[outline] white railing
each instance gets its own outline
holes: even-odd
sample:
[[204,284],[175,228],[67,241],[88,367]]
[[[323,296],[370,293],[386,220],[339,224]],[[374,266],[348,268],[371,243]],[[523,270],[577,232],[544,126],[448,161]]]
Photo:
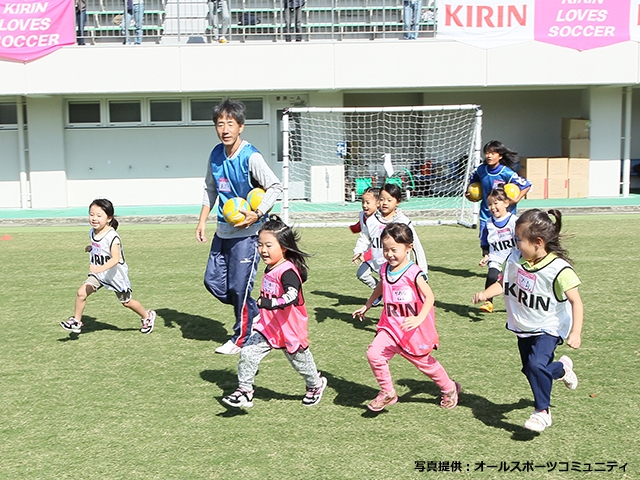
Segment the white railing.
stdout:
[[[317,0],[302,7],[300,29],[296,31],[293,11],[290,16],[292,24],[287,35],[282,0],[229,0],[229,23],[225,39],[234,42],[299,40],[297,41],[367,39],[402,39],[405,33],[403,18],[403,0]],[[220,22],[217,28],[222,29],[223,14],[217,3],[209,5],[206,0],[146,0],[142,29],[144,43],[209,43],[217,40],[215,22]],[[106,43],[121,43],[134,34],[135,26],[132,18],[128,33],[122,30],[123,13],[126,7],[126,0],[88,0],[84,37],[87,44]],[[423,0],[418,38],[434,37],[436,30],[434,0]],[[218,15],[211,14],[217,7]]]

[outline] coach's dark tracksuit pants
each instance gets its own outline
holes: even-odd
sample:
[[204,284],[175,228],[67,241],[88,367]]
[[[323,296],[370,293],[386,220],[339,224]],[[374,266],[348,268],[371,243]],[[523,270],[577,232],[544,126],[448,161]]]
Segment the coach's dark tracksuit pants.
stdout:
[[223,303],[233,305],[235,317],[234,332],[231,340],[241,347],[251,335],[254,319],[260,314],[255,300],[250,296],[253,286],[258,264],[260,258],[257,251],[257,235],[243,238],[222,239],[216,234],[213,239],[204,278],[204,284],[208,291]]

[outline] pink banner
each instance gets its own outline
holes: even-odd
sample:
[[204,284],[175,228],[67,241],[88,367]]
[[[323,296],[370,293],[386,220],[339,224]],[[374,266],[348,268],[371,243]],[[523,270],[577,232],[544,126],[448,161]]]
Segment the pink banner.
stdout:
[[66,45],[75,44],[75,12],[73,0],[53,0],[29,2],[22,0],[0,0],[0,57],[23,61],[28,61],[36,59],[48,54]]
[[591,0],[587,1],[569,0],[536,0],[535,23],[535,39],[539,41],[580,50],[586,50],[630,40],[629,29],[630,0]]

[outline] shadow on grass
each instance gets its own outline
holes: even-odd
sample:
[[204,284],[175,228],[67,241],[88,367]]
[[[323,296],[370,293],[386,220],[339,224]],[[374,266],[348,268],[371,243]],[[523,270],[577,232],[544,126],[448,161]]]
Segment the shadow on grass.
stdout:
[[334,306],[343,305],[353,305],[357,308],[365,304],[368,297],[362,298],[348,295],[344,295],[339,293],[327,291],[322,291],[316,290],[310,293],[316,295],[331,298],[336,300]]
[[437,299],[436,298],[435,303],[436,308],[442,309],[446,312],[451,312],[456,314],[461,317],[466,318],[473,322],[483,321],[487,319],[486,314],[484,314],[479,311],[477,306],[456,304],[443,302]]
[[[508,404],[496,404],[481,396],[463,391],[460,392],[458,407],[470,408],[475,418],[490,427],[504,430],[512,434],[511,439],[519,441],[529,441],[537,437],[539,433],[528,430],[522,426],[510,423],[505,420],[505,414],[514,410],[533,408],[533,400],[521,399],[517,402]],[[439,405],[440,390],[433,382],[408,379],[400,379],[396,384],[408,387],[410,391],[401,396],[399,400],[403,402],[408,401],[431,403]],[[414,396],[426,393],[434,398],[414,398]]]
[[[314,310],[314,316],[317,322],[321,323],[328,319],[336,319],[352,325],[356,329],[368,331],[375,333],[377,328],[371,326],[372,322],[370,318],[365,319],[364,321],[360,321],[359,319],[355,318],[349,313],[340,312],[332,308],[316,307]],[[378,319],[376,316],[374,323],[377,323]],[[377,310],[373,310],[375,314]]]
[[94,317],[88,316],[82,316],[83,325],[81,334],[69,332],[67,337],[57,339],[61,342],[73,341],[78,339],[80,335],[84,335],[90,333],[102,330],[123,331],[139,331],[140,326],[133,328],[121,328],[114,325],[98,321]]
[[438,272],[457,277],[465,278],[478,277],[484,278],[487,275],[478,272],[465,269],[459,269],[443,267],[436,265],[428,264],[429,272]]
[[204,317],[164,308],[156,310],[157,315],[163,319],[165,328],[175,328],[176,325],[180,327],[183,338],[206,341],[212,341],[220,343],[226,342],[230,336],[225,327],[221,322]]
[[[238,381],[236,373],[224,368],[223,370],[205,370],[200,373],[201,378],[206,381],[217,385],[223,391],[223,395],[227,395],[234,392],[238,385]],[[298,395],[292,395],[280,393],[265,387],[254,386],[254,401],[289,400],[300,402],[305,393],[304,388],[304,381],[301,380],[301,393]],[[218,416],[225,417],[231,417],[248,413],[244,409],[231,407],[222,402],[222,397],[217,399],[221,405],[227,409],[226,411],[218,414]]]

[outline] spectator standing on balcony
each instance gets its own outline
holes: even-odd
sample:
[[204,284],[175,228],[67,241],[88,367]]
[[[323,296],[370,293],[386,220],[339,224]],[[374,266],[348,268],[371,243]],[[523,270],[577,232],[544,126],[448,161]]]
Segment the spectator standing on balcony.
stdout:
[[142,31],[144,16],[144,0],[127,0],[127,12],[125,20],[122,25],[122,33],[125,38],[123,44],[131,43],[131,38],[126,34],[129,32],[125,29],[128,29],[130,25],[132,15],[135,26],[135,31],[134,44],[139,46],[142,42]]
[[285,31],[285,39],[288,43],[292,39],[290,34],[292,30],[291,21],[291,17],[293,13],[293,20],[295,24],[296,42],[302,42],[301,27],[302,8],[305,4],[305,0],[283,0]]
[[[209,25],[211,26],[215,41],[222,44],[227,43],[226,34],[227,36],[230,23],[230,10],[228,0],[208,0],[208,7],[209,11],[208,16]],[[220,12],[222,16],[222,24],[220,24],[219,17]]]
[[404,40],[414,40],[418,38],[419,25],[422,11],[422,0],[404,0],[403,7],[404,35]]
[[87,14],[86,13],[86,0],[75,0],[75,8],[77,31],[77,45],[85,45],[85,38],[84,40],[85,33],[84,29],[85,27]]

